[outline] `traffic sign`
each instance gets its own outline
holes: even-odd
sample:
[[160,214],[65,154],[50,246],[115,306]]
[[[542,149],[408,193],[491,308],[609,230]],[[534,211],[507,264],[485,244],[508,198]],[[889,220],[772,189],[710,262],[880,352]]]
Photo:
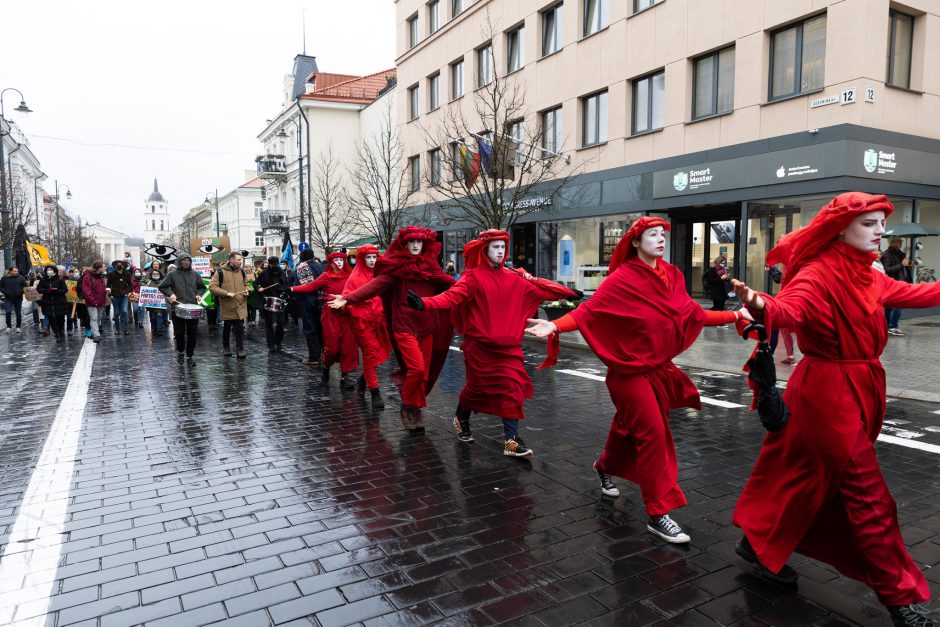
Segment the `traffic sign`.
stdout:
[[302,252],[310,248],[310,244],[306,242],[300,242],[298,246],[298,252]]

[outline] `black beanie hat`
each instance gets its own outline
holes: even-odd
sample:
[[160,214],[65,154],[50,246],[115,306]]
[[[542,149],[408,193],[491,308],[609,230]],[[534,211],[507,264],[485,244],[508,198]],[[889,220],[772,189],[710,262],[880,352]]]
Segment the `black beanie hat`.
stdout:
[[309,261],[314,258],[314,254],[311,248],[307,248],[301,252],[299,257],[301,262]]
[[271,265],[278,265],[279,261],[277,257],[273,256],[270,256],[267,260],[268,264]]

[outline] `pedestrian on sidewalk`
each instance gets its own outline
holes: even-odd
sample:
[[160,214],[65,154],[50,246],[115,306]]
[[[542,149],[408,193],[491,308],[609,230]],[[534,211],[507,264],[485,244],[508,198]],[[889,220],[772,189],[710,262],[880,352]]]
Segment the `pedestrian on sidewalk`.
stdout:
[[19,274],[19,267],[13,266],[4,275],[0,280],[0,292],[4,297],[4,306],[7,331],[12,332],[12,315],[15,311],[15,317],[16,321],[15,332],[21,333],[22,311],[22,305],[25,289],[28,285],[28,280]]
[[107,286],[111,300],[112,311],[115,335],[129,335],[128,324],[129,295],[133,290],[133,284],[131,274],[122,260],[112,261],[113,271],[108,274]]
[[872,268],[892,205],[885,196],[850,191],[834,198],[806,226],[783,237],[768,255],[768,263],[782,262],[788,267],[781,292],[775,297],[759,293],[736,281],[737,296],[765,325],[794,329],[805,355],[790,377],[783,397],[791,413],[787,428],[766,435],[756,464],[736,506],[733,521],[745,534],[735,549],[746,560],[756,565],[758,574],[774,582],[793,583],[798,575],[785,563],[794,550],[835,567],[842,574],[868,584],[888,609],[895,625],[923,626],[935,624],[917,604],[931,597],[925,577],[907,551],[898,524],[896,504],[881,473],[873,444],[882,428],[886,392],[885,371],[879,359],[888,339],[883,308],[920,308],[940,305],[940,283],[912,285],[885,275]]
[[107,303],[107,286],[106,269],[103,261],[95,261],[92,265],[91,270],[82,276],[82,294],[88,313],[92,340],[96,343],[100,341],[101,335],[101,324],[105,316],[105,307]]
[[432,229],[411,225],[400,229],[397,237],[389,246],[384,256],[377,261],[374,271],[375,278],[359,289],[346,295],[333,294],[334,298],[329,304],[331,308],[340,309],[348,303],[358,304],[381,294],[385,310],[390,313],[391,338],[405,378],[400,386],[402,402],[400,417],[402,426],[409,431],[424,430],[422,407],[427,405],[426,396],[433,387],[444,364],[453,335],[453,329],[445,312],[418,312],[408,305],[408,294],[412,291],[423,297],[436,295],[455,283],[454,279],[443,272],[438,263],[441,245],[436,240],[436,232]]
[[231,252],[228,259],[228,263],[220,267],[213,276],[209,289],[219,302],[220,316],[223,322],[223,356],[231,356],[230,339],[234,328],[237,359],[244,359],[246,355],[244,347],[245,321],[247,314],[247,300],[249,291],[248,278],[247,274],[242,267],[243,258],[239,252]]
[[48,318],[51,329],[58,344],[64,341],[66,318],[69,314],[71,307],[66,298],[68,290],[66,283],[57,266],[52,263],[44,267],[44,275],[37,287],[38,293],[42,295],[41,305],[44,316]]
[[[323,342],[323,336],[321,320],[322,314],[322,289],[312,292],[299,293],[297,301],[302,323],[302,330],[308,350],[308,357],[301,362],[305,365],[314,366],[320,366]],[[323,266],[315,261],[313,251],[308,248],[300,253],[300,262],[297,266],[295,273],[296,279],[293,285],[304,285],[311,282],[325,272]]]
[[[913,282],[912,263],[902,249],[902,238],[895,236],[890,239],[889,247],[881,255],[879,260],[883,266],[885,274],[893,279],[909,283]],[[902,309],[898,308],[886,307],[884,311],[889,335],[904,336],[898,325],[902,315]]]
[[[166,329],[168,322],[168,314],[166,308],[146,308],[148,314],[152,336],[155,337],[163,337],[166,333]],[[147,272],[143,286],[150,288],[159,288],[165,275],[162,269],[162,264],[158,261],[154,261]]]
[[[794,365],[799,361],[795,358],[794,347],[794,337],[792,332],[788,329],[776,328],[772,330],[770,338],[770,354],[774,355],[778,345],[779,339],[782,337],[786,353],[786,357],[778,362],[784,365]],[[767,270],[772,281],[777,284],[781,284],[784,276],[784,270],[780,268],[782,264],[768,265],[765,264],[765,269]]]
[[730,276],[727,271],[727,259],[722,255],[720,255],[713,260],[712,266],[703,274],[703,282],[706,287],[707,296],[712,300],[713,305],[711,311],[724,311],[728,295],[732,288],[730,281]]
[[[278,263],[277,257],[271,256],[268,260],[268,264],[255,281],[256,286],[263,304],[265,297],[271,297],[285,299],[285,294],[290,292],[290,285],[286,276]],[[263,309],[267,345],[270,352],[279,352],[283,341],[286,318],[286,307],[279,311],[270,311],[266,308]]]
[[660,218],[642,217],[633,223],[617,244],[610,263],[608,276],[593,295],[572,312],[555,321],[529,319],[527,332],[538,337],[549,337],[549,358],[546,365],[553,365],[558,351],[558,333],[579,330],[591,348],[608,367],[606,383],[616,410],[603,452],[594,465],[604,496],[618,496],[619,492],[609,476],[618,476],[639,484],[649,519],[646,529],[669,543],[687,543],[691,539],[669,515],[670,510],[686,505],[687,501],[677,481],[678,469],[675,447],[669,423],[669,410],[686,407],[701,409],[699,393],[691,380],[672,363],[672,359],[689,347],[699,335],[703,327],[725,324],[747,317],[743,311],[706,311],[691,298],[686,290],[685,279],[677,268],[663,260],[668,223]]
[[[373,409],[384,409],[384,402],[381,396],[377,374],[377,366],[385,362],[391,352],[391,342],[388,336],[384,308],[379,296],[360,303],[348,305],[341,311],[348,313],[351,317],[350,325],[355,341],[362,353],[362,372],[358,384],[358,395],[364,397],[368,388],[371,396]],[[379,256],[379,250],[376,245],[366,244],[357,248],[356,255],[357,263],[341,292],[348,294],[369,283],[374,277],[374,269]]]
[[192,269],[192,257],[187,253],[183,253],[178,260],[178,267],[166,275],[158,288],[167,298],[167,305],[174,307],[172,312],[174,335],[177,353],[177,363],[182,365],[186,355],[186,363],[191,367],[195,366],[194,354],[197,343],[198,318],[183,318],[178,314],[176,305],[198,305],[198,299],[205,293],[205,285],[200,274]]
[[132,315],[132,320],[135,328],[143,328],[143,322],[141,314],[141,309],[139,305],[140,295],[140,291],[143,279],[143,274],[140,268],[134,267],[131,275],[132,287],[132,291],[128,294]]
[[473,442],[470,421],[472,412],[485,413],[501,418],[503,427],[504,455],[518,458],[531,457],[534,453],[518,434],[518,422],[524,418],[523,406],[526,399],[533,396],[533,386],[525,368],[521,344],[527,320],[542,301],[578,297],[575,292],[559,284],[534,278],[529,275],[504,268],[510,233],[502,230],[486,230],[463,248],[465,267],[459,281],[439,296],[422,298],[416,294],[409,295],[409,304],[420,311],[426,310],[449,309],[457,332],[463,339],[461,346],[465,362],[466,383],[460,394],[453,423],[460,441]]
[[[329,382],[331,365],[338,363],[341,371],[340,388],[351,389],[357,385],[350,375],[358,366],[358,353],[356,341],[354,337],[350,312],[323,307],[321,317],[324,339],[322,358],[322,379],[325,384]],[[292,293],[310,294],[322,289],[327,294],[342,294],[352,272],[345,252],[337,251],[327,255],[327,268],[325,272],[309,283],[291,288]]]

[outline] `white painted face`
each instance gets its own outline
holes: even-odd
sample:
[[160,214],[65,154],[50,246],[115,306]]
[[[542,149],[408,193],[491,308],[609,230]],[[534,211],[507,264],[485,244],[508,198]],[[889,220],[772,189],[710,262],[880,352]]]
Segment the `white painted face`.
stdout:
[[371,269],[375,267],[378,256],[377,254],[367,254],[364,258],[366,267]]
[[337,257],[332,260],[334,266],[337,270],[341,270],[343,269],[345,260],[341,257]]
[[422,253],[424,244],[423,240],[416,239],[414,240],[410,240],[406,242],[406,246],[408,250],[412,255],[416,256]]
[[885,211],[870,211],[857,216],[840,235],[841,239],[852,247],[864,252],[870,252],[879,250],[882,236],[885,232]]
[[637,247],[642,256],[654,259],[663,257],[665,250],[665,244],[666,240],[665,235],[666,231],[661,225],[644,230],[639,239],[634,241],[633,245]]
[[506,244],[505,240],[496,240],[489,243],[486,250],[487,256],[491,263],[497,266],[502,263],[505,258],[506,252]]

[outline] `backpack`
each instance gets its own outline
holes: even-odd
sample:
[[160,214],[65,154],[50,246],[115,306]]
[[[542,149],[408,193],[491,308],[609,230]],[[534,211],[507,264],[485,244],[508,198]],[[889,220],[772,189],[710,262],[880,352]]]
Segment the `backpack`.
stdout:
[[77,298],[83,302],[84,298],[82,283],[85,276],[84,272],[79,278],[76,283],[76,290]]

